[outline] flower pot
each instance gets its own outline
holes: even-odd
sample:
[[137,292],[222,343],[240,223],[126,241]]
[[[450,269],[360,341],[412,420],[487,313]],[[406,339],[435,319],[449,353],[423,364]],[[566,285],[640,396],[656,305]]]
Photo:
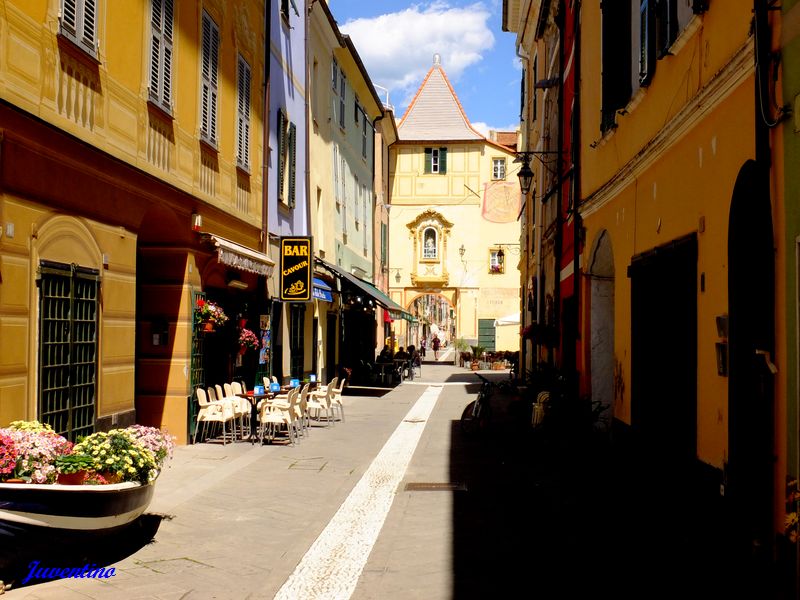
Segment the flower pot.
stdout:
[[2,482],[4,483],[24,483],[26,482],[22,479],[16,478],[10,478],[12,479],[7,479]]
[[99,474],[110,484],[119,483],[122,481],[122,476],[115,472],[104,471]]
[[70,485],[79,485],[83,484],[88,474],[86,470],[80,470],[73,473],[59,473],[57,476],[57,483],[61,484]]
[[471,364],[471,369],[472,371],[476,371],[479,370],[479,362],[477,361],[473,361]]
[[203,323],[203,329],[201,329],[205,332],[215,332],[214,323],[210,321],[206,321],[204,322]]

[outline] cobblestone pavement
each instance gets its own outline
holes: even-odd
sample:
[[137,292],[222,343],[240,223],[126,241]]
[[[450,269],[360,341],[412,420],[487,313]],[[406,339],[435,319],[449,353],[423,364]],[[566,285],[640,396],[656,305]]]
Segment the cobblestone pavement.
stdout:
[[[160,476],[147,518],[122,544],[97,546],[117,573],[109,579],[68,579],[30,585],[7,592],[9,598],[74,599],[150,599],[255,598],[367,600],[612,597],[616,598],[719,597],[734,590],[760,598],[772,597],[777,577],[769,574],[748,590],[739,564],[731,560],[716,507],[682,494],[642,457],[623,455],[608,445],[567,438],[554,441],[532,435],[507,397],[495,397],[492,429],[479,439],[464,438],[457,423],[463,409],[479,390],[474,373],[440,362],[423,364],[422,375],[381,395],[345,396],[345,420],[329,427],[318,425],[296,445],[200,444],[179,448],[170,468]],[[72,557],[82,549],[56,546],[41,565],[58,567],[61,557]],[[482,372],[490,378],[505,378],[508,372]],[[151,544],[152,525],[160,523]]]

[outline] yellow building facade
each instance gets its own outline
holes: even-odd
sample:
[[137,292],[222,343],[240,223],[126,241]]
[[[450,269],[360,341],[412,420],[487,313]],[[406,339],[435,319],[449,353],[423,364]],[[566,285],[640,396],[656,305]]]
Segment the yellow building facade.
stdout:
[[[192,390],[203,370],[202,343],[193,328],[195,296],[217,288],[225,297],[242,296],[233,305],[246,306],[245,294],[255,312],[257,278],[267,276],[272,262],[260,252],[265,222],[262,197],[264,11],[263,4],[159,0],[125,3],[98,0],[5,1],[0,24],[0,122],[2,151],[0,185],[0,274],[0,421],[40,418],[72,436],[135,421],[164,427],[184,442],[190,430]],[[248,293],[227,286],[233,276],[250,288]]]
[[[432,326],[442,331],[438,336],[452,343],[461,338],[474,345],[479,343],[492,350],[513,352],[519,350],[519,327],[495,327],[494,320],[520,313],[520,277],[518,267],[520,256],[518,215],[521,207],[514,152],[509,148],[490,141],[472,129],[440,64],[435,62],[398,126],[398,141],[390,147],[391,212],[390,217],[390,292],[393,300],[420,319],[420,325],[413,327],[399,345],[419,344],[423,336],[430,340]],[[450,315],[422,314],[414,303],[427,296],[443,298],[449,307]]]

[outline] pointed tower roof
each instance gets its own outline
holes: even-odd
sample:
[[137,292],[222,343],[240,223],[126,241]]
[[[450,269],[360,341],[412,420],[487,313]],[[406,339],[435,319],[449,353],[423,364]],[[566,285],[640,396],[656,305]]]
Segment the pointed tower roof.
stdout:
[[438,54],[434,56],[434,63],[402,118],[398,126],[398,136],[400,140],[485,140],[485,137],[473,129],[440,63],[440,58]]

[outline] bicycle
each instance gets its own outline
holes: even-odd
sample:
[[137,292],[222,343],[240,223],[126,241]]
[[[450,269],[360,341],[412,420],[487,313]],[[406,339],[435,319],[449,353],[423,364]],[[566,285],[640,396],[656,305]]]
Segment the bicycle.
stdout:
[[491,417],[491,407],[489,401],[492,391],[496,384],[477,373],[475,374],[482,382],[477,399],[469,403],[462,412],[460,423],[462,432],[468,435],[472,435],[480,431],[484,431],[488,428]]

